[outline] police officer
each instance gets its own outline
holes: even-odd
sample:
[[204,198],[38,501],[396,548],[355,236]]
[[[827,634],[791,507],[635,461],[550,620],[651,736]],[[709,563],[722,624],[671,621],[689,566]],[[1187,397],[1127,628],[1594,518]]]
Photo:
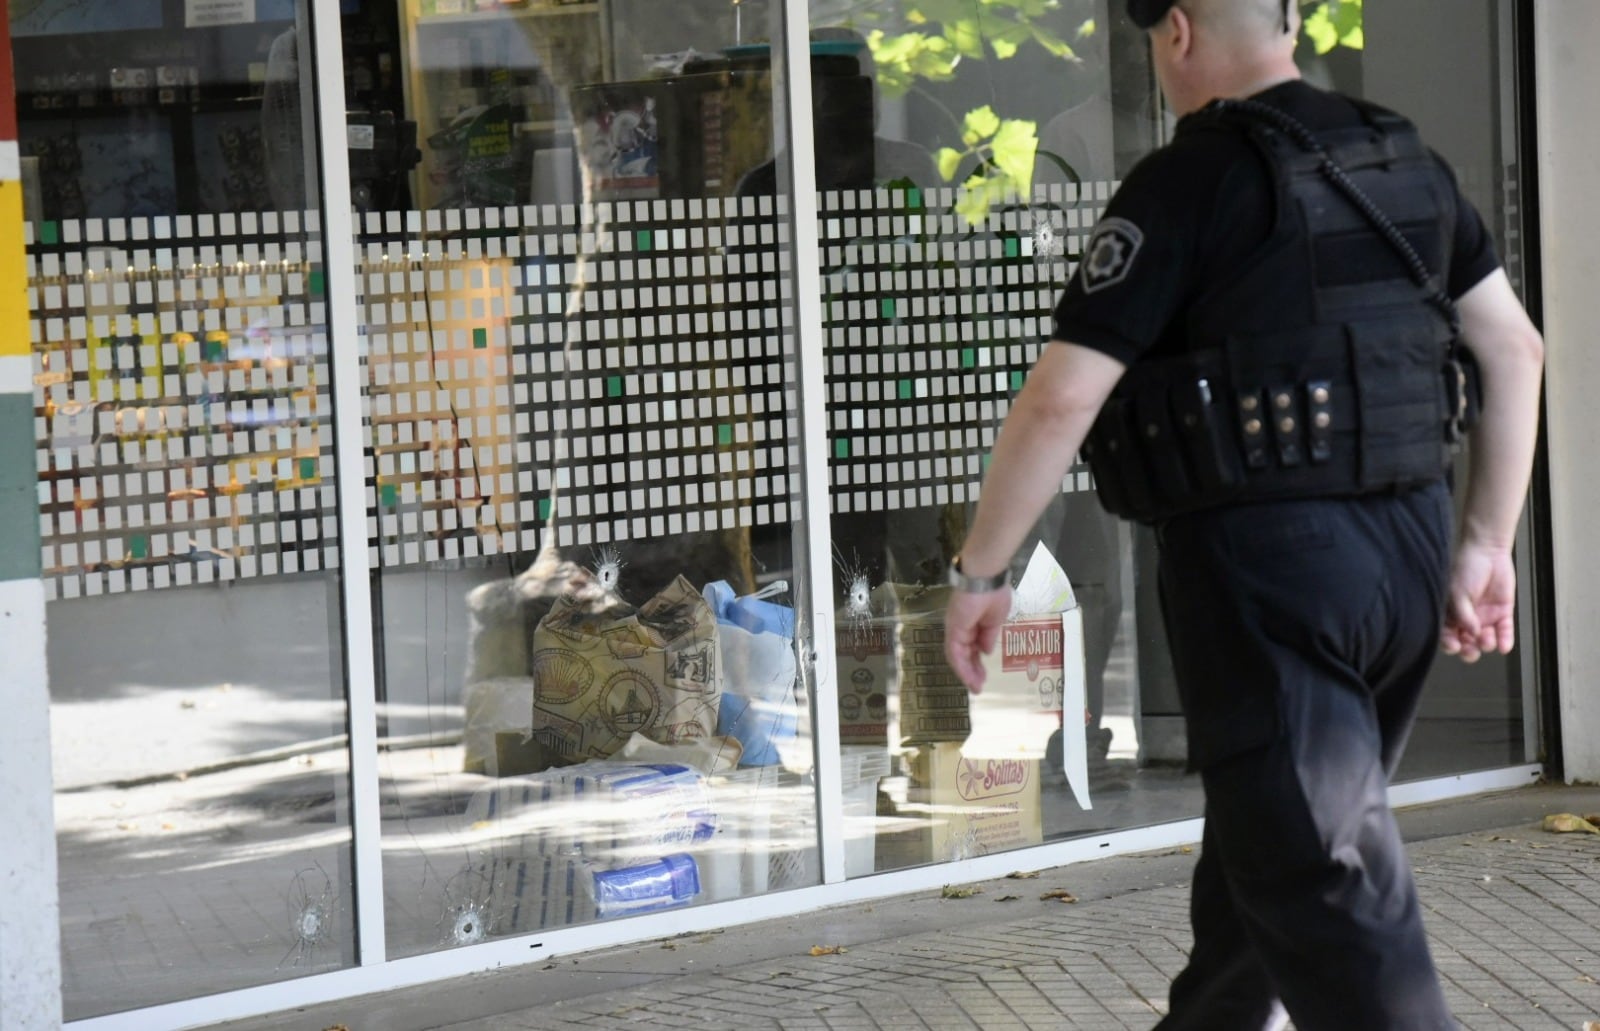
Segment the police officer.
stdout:
[[[951,570],[947,657],[974,693],[1011,601],[1003,570],[1083,446],[1108,509],[1156,527],[1164,619],[1189,729],[1190,762],[1205,786],[1205,833],[1192,889],[1193,948],[1160,1028],[1250,1029],[1281,1026],[1286,1011],[1301,1031],[1453,1028],[1427,946],[1412,878],[1385,795],[1436,647],[1467,660],[1512,648],[1514,574],[1510,550],[1532,463],[1543,344],[1508,284],[1484,227],[1445,168],[1400,116],[1302,83],[1292,58],[1298,19],[1288,0],[1128,0],[1129,16],[1147,32],[1162,91],[1180,118],[1173,141],[1136,166],[1111,202],[1056,310],[1053,336],[1012,408],[996,445],[971,533]],[[1446,469],[1465,416],[1481,400],[1455,550]]]

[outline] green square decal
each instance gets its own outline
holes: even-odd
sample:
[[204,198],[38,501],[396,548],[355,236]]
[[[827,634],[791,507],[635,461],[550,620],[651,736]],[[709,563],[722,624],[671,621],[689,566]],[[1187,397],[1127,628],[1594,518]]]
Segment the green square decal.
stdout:
[[964,348],[961,352],[961,367],[965,369],[973,369],[976,365],[976,348]]
[[148,537],[141,535],[136,535],[129,538],[129,553],[133,559],[140,560],[147,558],[149,550]]
[[39,228],[39,239],[42,244],[52,245],[59,243],[59,223],[55,221],[42,221]]
[[922,207],[922,196],[919,188],[912,187],[905,190],[905,196],[906,208],[919,211]]
[[227,341],[208,338],[203,343],[203,360],[210,362],[219,362],[226,358]]
[[618,398],[622,396],[624,387],[622,376],[612,376],[607,378],[606,390],[608,398]]
[[1005,256],[1008,258],[1015,258],[1019,256],[1020,252],[1020,243],[1017,237],[1008,237],[1005,241]]
[[733,441],[733,427],[729,424],[720,424],[717,431],[719,445],[730,445]]
[[896,317],[896,303],[894,299],[890,298],[883,298],[880,302],[880,306],[881,316],[886,319],[892,319]]
[[380,488],[380,493],[381,505],[385,508],[393,509],[397,505],[397,487],[393,484],[383,484]]
[[549,498],[540,498],[538,504],[538,516],[540,520],[548,520],[551,513],[551,502]]
[[652,248],[652,234],[650,230],[638,230],[636,233],[635,250],[642,252],[649,252]]
[[486,328],[482,327],[475,327],[472,332],[473,347],[476,349],[485,349],[488,345],[488,333]]
[[1020,371],[1013,371],[1010,376],[1010,387],[1013,392],[1021,389],[1024,381],[1024,373]]
[[850,457],[850,446],[848,438],[840,438],[835,441],[835,458],[844,459]]
[[309,295],[320,296],[325,292],[325,275],[323,269],[319,266],[314,266],[310,271],[308,289]]
[[981,467],[986,473],[992,463],[992,454],[984,454],[981,458]]
[[303,480],[310,480],[318,477],[318,460],[314,457],[304,457],[299,460],[299,478]]
[[911,381],[907,380],[902,380],[898,382],[898,395],[899,399],[904,400],[911,399],[913,392],[913,385]]

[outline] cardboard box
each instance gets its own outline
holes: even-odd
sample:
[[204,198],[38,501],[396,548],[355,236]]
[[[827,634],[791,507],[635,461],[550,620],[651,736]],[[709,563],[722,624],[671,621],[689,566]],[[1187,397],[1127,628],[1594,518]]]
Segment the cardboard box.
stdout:
[[886,823],[877,840],[877,868],[888,869],[921,863],[953,861],[1040,844],[1042,831],[1039,759],[1010,756],[996,758],[969,756],[955,743],[938,743],[917,748],[904,759],[912,783],[896,820]]
[[1042,758],[1050,736],[1063,726],[1063,710],[1075,715],[1066,722],[1076,725],[1084,710],[1084,658],[1081,610],[1017,617],[1004,625],[996,651],[985,657],[986,683],[981,695],[972,697],[945,660],[943,614],[949,590],[885,585],[873,592],[874,610],[886,613],[871,619],[841,622],[836,637],[841,739],[843,743],[902,746],[953,742],[966,744],[969,754]]
[[836,659],[838,672],[841,742],[849,744],[894,745],[965,741],[969,734],[968,692],[945,661],[943,615],[949,596],[948,588],[884,583],[871,592],[869,616],[852,617],[845,612],[836,629]]

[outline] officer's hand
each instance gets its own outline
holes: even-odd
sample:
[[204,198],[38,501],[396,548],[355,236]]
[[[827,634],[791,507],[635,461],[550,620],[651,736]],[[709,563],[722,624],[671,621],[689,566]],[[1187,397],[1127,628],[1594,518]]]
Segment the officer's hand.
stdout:
[[991,652],[996,645],[1001,627],[1009,615],[1012,601],[1012,589],[1008,586],[997,590],[979,593],[954,590],[946,612],[945,647],[947,660],[958,676],[973,694],[980,694],[985,678],[981,657]]
[[1514,605],[1516,589],[1515,571],[1508,548],[1464,542],[1457,549],[1453,564],[1441,641],[1442,650],[1470,663],[1487,653],[1509,653],[1514,645]]

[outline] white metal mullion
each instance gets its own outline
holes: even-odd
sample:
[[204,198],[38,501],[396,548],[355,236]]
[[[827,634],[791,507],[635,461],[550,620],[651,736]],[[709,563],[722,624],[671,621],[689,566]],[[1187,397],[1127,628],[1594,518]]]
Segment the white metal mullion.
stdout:
[[333,372],[334,430],[345,668],[350,739],[351,813],[353,836],[357,955],[363,967],[385,963],[386,955],[377,746],[375,640],[371,601],[371,564],[366,515],[366,476],[359,321],[356,299],[356,229],[351,205],[343,58],[339,0],[310,0],[317,83],[317,137],[321,174],[322,238],[328,348]]
[[[835,620],[832,569],[831,488],[829,476],[821,265],[813,125],[808,0],[785,0],[783,7],[783,70],[787,87],[782,93],[788,136],[793,305],[802,477],[801,505],[806,533],[808,596],[811,614],[812,692],[815,713],[816,779],[822,878],[825,884],[845,880],[844,820],[834,633]],[[774,141],[781,152],[784,141]]]

